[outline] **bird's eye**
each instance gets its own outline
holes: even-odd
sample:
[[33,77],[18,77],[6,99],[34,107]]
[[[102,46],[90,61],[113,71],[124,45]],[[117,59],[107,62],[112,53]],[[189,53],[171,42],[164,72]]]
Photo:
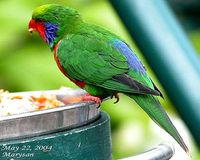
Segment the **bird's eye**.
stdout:
[[43,23],[44,21],[45,20],[38,18],[40,19],[37,19],[38,24],[39,23]]

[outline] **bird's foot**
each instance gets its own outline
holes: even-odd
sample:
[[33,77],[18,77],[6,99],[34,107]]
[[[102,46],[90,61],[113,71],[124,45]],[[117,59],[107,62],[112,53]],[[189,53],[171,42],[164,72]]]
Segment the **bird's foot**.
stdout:
[[96,103],[100,104],[101,103],[101,99],[98,97],[93,96],[87,93],[82,96],[82,101],[94,101]]
[[117,100],[113,103],[115,104],[119,102],[119,93],[115,93],[111,98],[115,97],[116,99]]

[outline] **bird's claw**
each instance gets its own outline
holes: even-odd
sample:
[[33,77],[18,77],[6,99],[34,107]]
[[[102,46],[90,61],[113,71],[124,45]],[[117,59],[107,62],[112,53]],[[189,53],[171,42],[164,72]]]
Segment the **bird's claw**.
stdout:
[[116,93],[115,94],[111,96],[111,100],[114,96],[116,99],[117,100],[113,103],[115,104],[119,102],[119,95],[120,94]]
[[98,104],[101,104],[101,99],[98,97],[93,96],[87,93],[82,96],[82,101],[92,101]]

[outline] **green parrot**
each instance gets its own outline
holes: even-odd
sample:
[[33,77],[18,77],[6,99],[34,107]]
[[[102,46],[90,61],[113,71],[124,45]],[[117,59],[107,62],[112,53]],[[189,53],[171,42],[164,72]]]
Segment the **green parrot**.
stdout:
[[37,31],[41,37],[47,44],[54,53],[54,57],[57,65],[64,75],[81,88],[87,91],[88,94],[85,94],[82,99],[86,101],[90,100],[101,104],[101,100],[109,96],[117,98],[116,103],[119,99],[118,93],[122,93],[128,96],[136,102],[150,117],[154,121],[174,138],[188,154],[188,149],[183,140],[159,102],[157,96],[162,96],[161,92],[158,89],[147,74],[143,65],[130,48],[120,37],[98,26],[84,22],[77,10],[57,4],[47,4],[39,7],[34,10],[28,26],[30,32]]

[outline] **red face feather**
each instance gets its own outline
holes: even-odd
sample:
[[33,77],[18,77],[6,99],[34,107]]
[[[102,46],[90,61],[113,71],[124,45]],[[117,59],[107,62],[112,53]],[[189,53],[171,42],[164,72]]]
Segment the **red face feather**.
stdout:
[[33,19],[31,19],[29,23],[29,26],[28,27],[30,32],[35,31],[33,30],[37,31],[44,41],[49,45],[52,50],[56,42],[54,42],[55,38],[57,38],[57,33],[56,33],[58,29],[58,25],[56,24],[51,23],[49,22],[45,22],[42,20],[37,20],[37,21]]
[[45,28],[43,22],[39,23],[32,19],[31,19],[28,26],[30,32],[35,31],[33,30],[37,31],[44,41],[46,42],[45,33]]

